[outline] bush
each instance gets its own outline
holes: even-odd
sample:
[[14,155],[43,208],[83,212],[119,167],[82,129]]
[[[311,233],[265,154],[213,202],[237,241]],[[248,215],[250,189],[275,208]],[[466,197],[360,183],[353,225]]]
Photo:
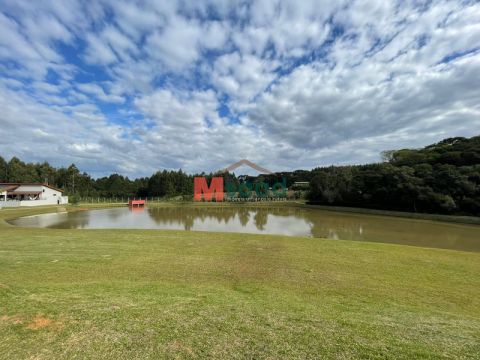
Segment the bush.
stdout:
[[71,195],[73,196],[69,196],[69,204],[74,205],[78,205],[80,201],[79,197],[75,195]]

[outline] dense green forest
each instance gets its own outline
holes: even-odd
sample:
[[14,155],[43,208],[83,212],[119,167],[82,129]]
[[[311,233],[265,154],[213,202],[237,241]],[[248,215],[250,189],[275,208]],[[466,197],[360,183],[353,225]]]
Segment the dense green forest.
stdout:
[[446,139],[438,143],[417,150],[407,149],[383,152],[383,163],[365,165],[318,168],[311,171],[309,199],[314,203],[333,205],[432,213],[480,215],[480,136],[468,139],[459,137]]
[[[480,215],[480,135],[469,139],[460,137],[447,139],[421,149],[409,149],[386,151],[382,154],[383,162],[369,165],[339,166],[317,168],[310,171],[304,170],[246,177],[249,182],[262,181],[272,184],[285,181],[288,188],[298,181],[310,181],[308,199],[313,203],[329,205],[358,207],[432,213]],[[159,171],[151,176],[133,180],[117,174],[95,179],[72,164],[66,168],[55,168],[47,163],[25,163],[15,157],[7,161],[0,156],[0,182],[45,182],[64,189],[68,195],[76,195],[84,197],[168,197],[193,194],[193,176],[181,171]],[[227,174],[225,181],[238,182],[236,175]]]

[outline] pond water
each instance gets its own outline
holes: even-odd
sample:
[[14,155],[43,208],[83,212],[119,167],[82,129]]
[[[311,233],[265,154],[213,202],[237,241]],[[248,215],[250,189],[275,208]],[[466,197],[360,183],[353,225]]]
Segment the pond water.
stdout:
[[108,228],[139,229],[161,229],[249,233],[289,235],[349,240],[391,243],[472,251],[480,251],[480,226],[393,217],[341,212],[318,209],[282,206],[262,207],[187,207],[118,208],[62,213],[45,214],[20,218],[10,221],[11,224],[24,227],[32,227],[70,229],[104,229]]

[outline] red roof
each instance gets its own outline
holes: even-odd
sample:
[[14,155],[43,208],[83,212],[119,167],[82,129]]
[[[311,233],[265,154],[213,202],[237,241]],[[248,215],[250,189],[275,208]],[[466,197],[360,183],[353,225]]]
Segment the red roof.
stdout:
[[3,192],[12,190],[18,187],[17,185],[8,185],[0,184],[0,192]]

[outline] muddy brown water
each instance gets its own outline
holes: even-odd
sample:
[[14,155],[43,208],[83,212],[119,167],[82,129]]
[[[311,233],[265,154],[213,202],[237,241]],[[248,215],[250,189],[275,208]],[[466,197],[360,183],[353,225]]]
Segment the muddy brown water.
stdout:
[[11,224],[24,227],[71,229],[161,229],[269,234],[361,241],[389,243],[480,252],[480,225],[472,225],[394,217],[332,211],[318,209],[281,206],[283,207],[189,207],[115,208],[65,213],[44,214],[10,220]]

